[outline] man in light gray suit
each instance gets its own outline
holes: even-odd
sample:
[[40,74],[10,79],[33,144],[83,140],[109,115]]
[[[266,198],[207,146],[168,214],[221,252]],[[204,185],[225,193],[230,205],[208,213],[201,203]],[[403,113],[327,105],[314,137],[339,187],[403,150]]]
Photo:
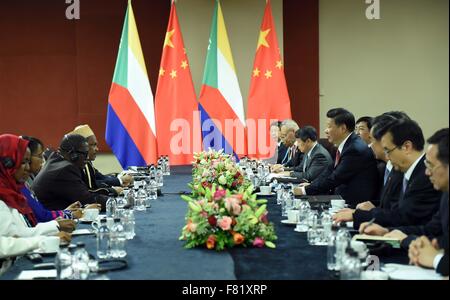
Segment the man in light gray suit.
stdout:
[[306,126],[296,131],[295,135],[297,140],[297,145],[300,151],[304,153],[302,161],[299,166],[293,169],[289,175],[296,178],[296,181],[303,182],[311,182],[321,175],[326,174],[331,171],[333,165],[333,161],[329,153],[322,145],[317,142],[317,133],[315,128],[311,126]]

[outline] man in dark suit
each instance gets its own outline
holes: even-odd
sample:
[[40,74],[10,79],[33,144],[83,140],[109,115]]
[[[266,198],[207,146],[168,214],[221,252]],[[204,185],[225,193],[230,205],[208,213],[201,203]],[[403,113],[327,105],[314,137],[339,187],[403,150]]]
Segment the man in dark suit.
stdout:
[[382,137],[381,142],[386,154],[391,161],[395,169],[404,173],[402,184],[402,192],[399,200],[397,209],[380,213],[376,218],[376,224],[369,226],[365,223],[360,224],[360,230],[366,234],[379,235],[385,235],[389,230],[383,227],[393,227],[413,225],[423,225],[430,221],[433,215],[438,211],[440,200],[442,193],[434,189],[433,186],[425,173],[425,156],[423,152],[424,144],[424,140],[422,131],[418,124],[412,120],[395,120]]
[[377,172],[376,161],[372,152],[368,146],[353,132],[355,127],[355,119],[353,114],[342,108],[328,110],[327,117],[327,127],[325,132],[329,141],[338,147],[336,154],[335,162],[328,174],[324,174],[315,180],[310,184],[303,184],[295,189],[296,195],[308,195],[327,194],[331,193],[341,195],[344,200],[353,208],[364,199],[374,199],[377,193]]
[[[448,276],[448,244],[449,222],[449,200],[448,196],[449,188],[449,129],[445,128],[438,131],[431,137],[427,141],[429,145],[427,150],[425,163],[426,167],[426,174],[433,185],[434,189],[443,192],[440,202],[440,209],[426,225],[412,226],[400,226],[386,234],[385,236],[398,238],[401,242],[402,248],[409,249],[409,255],[412,261],[417,264],[428,267],[433,267],[444,276]],[[430,239],[434,239],[431,244]],[[422,238],[417,237],[422,235]]]
[[328,151],[321,145],[317,141],[317,133],[315,128],[311,126],[306,126],[296,131],[296,135],[297,145],[301,153],[303,153],[303,158],[300,164],[291,171],[286,172],[285,175],[295,177],[297,182],[311,182],[323,173],[328,171],[333,166],[333,161]]
[[394,169],[392,164],[387,157],[381,144],[381,138],[389,126],[398,118],[410,118],[406,116],[396,116],[389,113],[385,113],[374,118],[373,126],[371,127],[370,136],[371,141],[370,146],[377,160],[378,161],[384,161],[384,168],[380,177],[380,184],[379,201],[369,201],[363,202],[357,205],[356,209],[344,209],[340,211],[333,216],[335,222],[344,222],[353,221],[354,229],[359,229],[360,223],[367,222],[373,218],[377,219],[377,215],[385,211],[389,211],[397,208],[398,202],[401,192],[403,177],[403,173]]
[[80,135],[74,134],[72,135],[66,135],[61,142],[59,151],[53,152],[40,172],[36,177],[32,185],[32,189],[43,205],[52,210],[61,210],[68,206],[77,200],[83,204],[99,203],[104,210],[107,196],[90,192],[88,187],[83,180],[82,171],[86,163],[88,155],[89,147],[85,138]]
[[298,154],[297,148],[295,144],[295,133],[299,128],[298,124],[294,121],[290,119],[287,119],[282,122],[280,132],[280,139],[283,146],[279,148],[279,152],[278,157],[277,164],[273,166],[273,171],[281,170],[286,165],[292,166]]
[[89,147],[89,151],[88,158],[85,165],[83,169],[83,178],[84,180],[91,190],[96,190],[100,188],[107,188],[118,194],[120,194],[123,190],[121,186],[128,186],[132,181],[132,177],[126,174],[118,177],[109,175],[105,175],[103,174],[95,168],[92,162],[96,159],[96,157],[98,150],[98,143],[95,135],[91,128],[87,125],[80,125],[75,128],[70,134],[78,134],[82,136],[87,140]]

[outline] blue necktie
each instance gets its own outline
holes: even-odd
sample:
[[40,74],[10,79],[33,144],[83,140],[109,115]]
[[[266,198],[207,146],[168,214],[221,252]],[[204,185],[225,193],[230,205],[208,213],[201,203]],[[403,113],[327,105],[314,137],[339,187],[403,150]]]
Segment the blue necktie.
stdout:
[[405,193],[408,183],[408,178],[407,180],[404,176],[403,183],[403,195]]
[[390,174],[390,170],[389,172],[388,168],[385,168],[384,181],[384,185],[385,187],[388,180]]
[[308,160],[308,155],[306,155],[304,159],[303,170],[304,173],[306,170],[306,168]]

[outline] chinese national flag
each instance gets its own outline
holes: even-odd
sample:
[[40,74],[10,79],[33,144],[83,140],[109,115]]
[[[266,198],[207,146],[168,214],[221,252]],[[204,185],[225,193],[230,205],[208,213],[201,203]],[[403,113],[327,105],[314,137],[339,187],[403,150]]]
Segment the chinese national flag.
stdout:
[[192,163],[193,152],[199,152],[201,149],[201,140],[200,117],[198,110],[198,105],[189,66],[189,62],[185,51],[184,44],[177,16],[175,3],[172,2],[170,16],[164,43],[156,94],[155,99],[156,123],[158,155],[169,155],[171,165],[183,165]]
[[[270,123],[277,120],[282,120],[291,118],[290,100],[285,79],[283,64],[278,44],[276,32],[271,9],[270,0],[268,0],[266,6],[258,41],[251,81],[248,102],[247,122],[248,132],[248,150],[249,156],[257,158],[267,158],[272,156],[276,146],[276,142],[270,140]],[[252,121],[256,126],[253,130],[248,122]]]

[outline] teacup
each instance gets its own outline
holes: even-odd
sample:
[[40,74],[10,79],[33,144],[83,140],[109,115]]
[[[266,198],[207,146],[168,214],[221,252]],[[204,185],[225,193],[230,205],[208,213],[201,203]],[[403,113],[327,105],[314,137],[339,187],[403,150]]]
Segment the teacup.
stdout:
[[330,200],[331,205],[333,209],[343,209],[345,206],[345,200],[341,199],[334,199]]
[[269,186],[260,186],[260,188],[261,194],[265,195],[269,195],[271,192],[271,187]]
[[60,238],[57,236],[48,236],[50,237],[45,237],[44,239],[40,241],[39,246],[40,250],[44,251],[42,252],[50,253],[57,252],[59,249],[60,242]]
[[88,221],[92,221],[96,220],[99,214],[99,210],[98,209],[94,209],[90,208],[91,209],[85,209],[83,213],[83,219],[84,219]]
[[299,210],[288,210],[287,212],[288,222],[291,223],[297,223],[298,220]]
[[359,253],[365,251],[367,248],[366,244],[364,242],[360,241],[352,240],[350,245],[352,249]]

